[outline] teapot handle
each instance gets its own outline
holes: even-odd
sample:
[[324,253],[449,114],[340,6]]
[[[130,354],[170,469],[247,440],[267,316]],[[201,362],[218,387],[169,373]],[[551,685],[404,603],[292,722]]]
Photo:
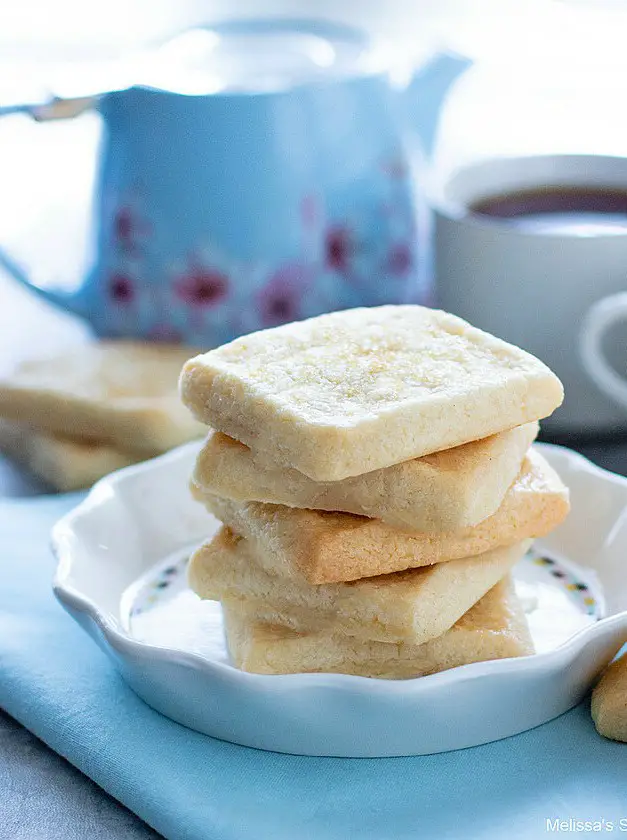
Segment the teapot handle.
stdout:
[[25,113],[31,116],[39,122],[70,118],[77,116],[92,107],[97,97],[89,96],[69,99],[56,98],[48,102],[26,104],[22,103],[0,106],[0,117],[14,114]]
[[[98,97],[82,97],[74,99],[55,99],[50,102],[34,104],[12,104],[0,107],[0,117],[20,113],[25,113],[31,116],[36,122],[45,122],[53,120],[72,118],[93,107],[96,103]],[[0,245],[0,266],[19,283],[55,306],[80,314],[75,297],[57,289],[44,287],[36,283],[2,245]]]

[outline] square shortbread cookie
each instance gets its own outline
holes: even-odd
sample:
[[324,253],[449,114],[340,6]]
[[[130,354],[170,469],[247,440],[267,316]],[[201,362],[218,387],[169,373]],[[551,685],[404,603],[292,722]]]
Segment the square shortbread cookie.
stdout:
[[255,606],[256,617],[272,624],[280,624],[301,632],[314,632],[332,624],[335,631],[366,639],[395,643],[402,641],[420,644],[445,632],[512,568],[530,546],[531,540],[494,550],[475,557],[344,583],[313,585],[267,572],[268,560],[259,559],[251,544],[224,527],[211,541],[195,552],[190,561],[188,577],[191,588],[202,598],[222,601],[243,600]]
[[212,513],[235,532],[253,543],[256,555],[270,572],[298,577],[315,584],[353,580],[476,555],[500,546],[516,543],[528,537],[539,537],[549,532],[565,518],[569,509],[568,491],[555,472],[537,451],[530,450],[519,475],[496,512],[478,525],[457,531],[435,533],[400,531],[380,521],[350,514],[300,509],[257,502],[239,502],[215,496],[203,495],[203,501]]
[[241,501],[253,500],[301,508],[348,512],[381,520],[394,527],[432,532],[458,530],[478,523],[495,512],[518,474],[527,451],[539,428],[534,422],[447,450],[337,482],[316,482],[296,470],[256,461],[249,447],[219,432],[212,432],[198,458],[192,480],[194,495],[200,499],[206,493]]
[[598,732],[605,737],[618,741],[627,742],[627,654],[623,654],[620,658],[614,661],[603,674],[592,695],[591,710],[593,719]]
[[515,592],[512,580],[508,577],[493,588],[450,629],[441,635],[421,645],[405,643],[395,644],[360,639],[333,632],[331,628],[314,633],[298,633],[292,630],[258,621],[242,602],[226,601],[223,605],[227,643],[233,663],[242,670],[266,674],[317,672],[327,673],[332,672],[390,679],[399,679],[423,676],[474,662],[529,655],[534,652],[524,613]]
[[387,306],[334,313],[245,336],[187,362],[181,376],[181,397],[199,420],[249,446],[258,458],[295,469],[317,481],[338,481],[463,444],[549,415],[563,400],[562,384],[547,367],[531,355],[488,334],[447,313],[416,306]]
[[89,487],[99,479],[113,471],[137,462],[143,459],[141,455],[123,452],[110,446],[41,433],[20,425],[0,420],[0,450],[57,490],[65,492]]
[[203,429],[182,406],[178,397],[177,384],[181,367],[194,350],[180,346],[129,342],[102,341],[76,346],[56,355],[25,362],[10,376],[0,381],[0,417],[26,425],[38,431],[106,444],[128,451],[155,455],[203,434]]

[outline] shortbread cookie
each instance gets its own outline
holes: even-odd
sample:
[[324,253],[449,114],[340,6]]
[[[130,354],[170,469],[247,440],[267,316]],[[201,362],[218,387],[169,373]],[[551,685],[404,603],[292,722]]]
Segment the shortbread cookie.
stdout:
[[627,742],[627,653],[620,658],[613,662],[603,674],[592,695],[591,711],[598,732],[607,738],[619,741]]
[[400,531],[380,521],[348,514],[299,509],[257,502],[239,502],[205,494],[202,499],[211,512],[237,534],[250,540],[257,557],[268,571],[303,578],[313,584],[348,581],[476,555],[500,546],[513,544],[526,538],[543,536],[559,524],[567,515],[569,508],[568,492],[554,471],[537,451],[530,450],[519,476],[508,492],[497,512],[476,526],[452,532],[433,533]]
[[256,461],[250,448],[219,432],[212,432],[198,458],[193,477],[194,494],[200,499],[205,492],[239,501],[253,500],[302,508],[347,512],[379,519],[394,527],[433,532],[455,530],[477,524],[495,512],[519,472],[526,453],[538,430],[538,424],[534,422],[471,443],[338,482],[316,482],[296,470]]
[[19,425],[0,420],[0,451],[17,461],[35,475],[57,490],[64,492],[90,487],[97,480],[111,472],[139,461],[143,457],[137,454],[126,453],[109,446],[40,433]]
[[203,431],[180,403],[177,392],[177,382],[181,366],[194,350],[180,346],[107,341],[76,346],[57,355],[23,363],[10,377],[0,381],[0,417],[22,423],[40,431],[101,443],[108,443],[118,448],[148,454],[157,454],[186,441],[202,435]]
[[421,645],[406,643],[392,644],[347,636],[329,629],[313,633],[299,633],[283,627],[258,621],[241,601],[224,601],[223,606],[227,642],[231,658],[236,666],[245,671],[268,674],[315,672],[334,672],[390,679],[400,679],[422,676],[479,661],[516,657],[533,654],[533,645],[522,608],[517,598],[511,578],[507,577],[493,588],[449,630]]
[[339,481],[463,444],[549,415],[563,400],[562,384],[547,367],[531,355],[473,327],[454,315],[417,306],[385,306],[376,308],[347,310],[249,335],[186,362],[181,379],[182,398],[199,420],[249,446],[259,458],[296,469],[317,481]]
[[317,631],[333,623],[334,631],[390,643],[403,641],[420,644],[445,632],[509,571],[531,545],[529,540],[471,558],[344,583],[313,585],[266,572],[247,540],[237,537],[228,528],[222,528],[215,537],[192,556],[188,572],[190,586],[200,597],[213,600],[242,599],[255,606],[256,617],[270,623],[282,624],[299,631]]

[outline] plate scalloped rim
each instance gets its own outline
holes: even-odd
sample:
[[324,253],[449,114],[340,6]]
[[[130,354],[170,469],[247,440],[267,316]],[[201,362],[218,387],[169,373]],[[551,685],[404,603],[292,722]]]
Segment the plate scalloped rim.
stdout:
[[[138,536],[151,520],[149,509],[143,509],[144,522],[125,518],[130,509],[135,516],[148,498],[173,501],[173,517],[189,510],[195,527],[217,528],[187,492],[187,478],[200,443],[193,442],[147,462],[118,471],[96,483],[85,499],[53,527],[52,544],[58,563],[52,589],[62,605],[113,660],[127,682],[149,705],[183,724],[216,737],[259,748],[299,754],[347,756],[388,756],[432,753],[470,746],[513,735],[549,720],[578,704],[598,675],[627,638],[627,580],[622,594],[621,610],[579,631],[557,649],[529,657],[476,663],[424,677],[395,681],[339,674],[258,675],[246,673],[198,654],[142,642],[128,635],[111,603],[103,604],[86,586],[93,563],[100,587],[107,590],[107,579],[98,565],[99,553],[117,549],[100,542],[103,514],[109,514],[129,539],[118,539],[117,552],[134,551],[133,560],[147,568],[159,557],[137,558]],[[597,523],[591,514],[586,525],[598,544],[599,553],[616,552],[618,541],[627,553],[627,479],[598,468],[582,456],[559,446],[539,445],[570,487],[574,507],[578,496],[602,491],[608,509]],[[582,559],[572,556],[576,538],[559,538],[580,525],[581,516],[572,516],[541,544],[579,564]],[[119,585],[108,601],[118,600],[122,590]],[[170,548],[180,548],[182,538],[184,534]],[[390,725],[389,715],[396,715],[395,725]],[[207,534],[195,534],[200,542]]]

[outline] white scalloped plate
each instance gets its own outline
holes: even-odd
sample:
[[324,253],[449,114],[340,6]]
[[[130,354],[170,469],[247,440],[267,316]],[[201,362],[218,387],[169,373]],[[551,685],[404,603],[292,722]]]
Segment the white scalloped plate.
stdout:
[[189,551],[219,526],[189,494],[188,481],[199,444],[194,442],[155,460],[117,472],[98,483],[83,502],[53,528],[53,546],[59,562],[53,588],[60,602],[115,663],[125,680],[149,705],[182,724],[215,737],[258,748],[299,754],[355,757],[425,754],[467,747],[503,738],[544,723],[576,705],[627,637],[627,480],[598,468],[579,455],[561,447],[540,447],[571,489],[572,510],[565,524],[534,546],[534,552],[515,567],[516,584],[525,602],[538,653],[529,657],[478,663],[417,679],[390,681],[335,674],[311,674],[272,676],[243,673],[230,664],[223,642],[219,606],[199,601],[185,586],[184,568]]

